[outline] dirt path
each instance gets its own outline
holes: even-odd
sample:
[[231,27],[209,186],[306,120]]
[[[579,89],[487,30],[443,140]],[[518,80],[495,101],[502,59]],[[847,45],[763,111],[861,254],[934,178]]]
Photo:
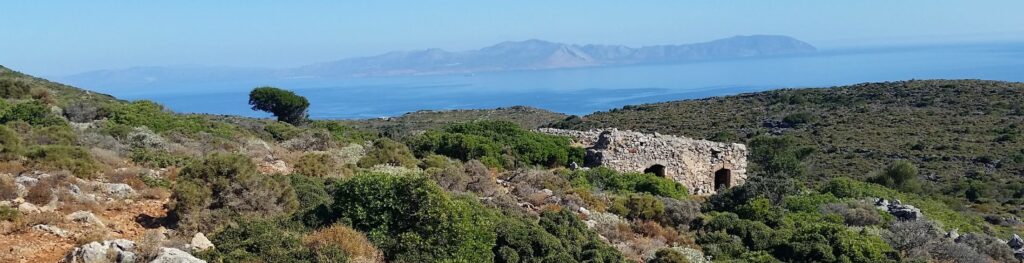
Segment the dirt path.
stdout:
[[[86,232],[90,226],[67,222],[56,225],[72,234],[68,237],[62,238],[55,235],[31,229],[4,235],[0,234],[0,262],[36,263],[41,262],[58,262],[77,244],[74,236]],[[110,239],[122,238],[137,241],[143,234],[147,228],[137,222],[136,218],[156,218],[163,217],[166,213],[163,205],[169,200],[144,200],[122,205],[113,205],[102,212],[98,214],[110,228]]]

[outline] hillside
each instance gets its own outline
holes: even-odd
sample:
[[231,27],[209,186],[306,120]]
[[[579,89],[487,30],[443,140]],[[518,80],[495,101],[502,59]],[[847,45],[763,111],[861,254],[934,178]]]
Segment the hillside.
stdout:
[[[952,203],[962,203],[999,216],[1020,217],[1019,207],[1024,201],[1024,141],[1021,137],[1024,127],[1024,84],[974,80],[916,80],[899,82],[871,83],[821,89],[789,89],[714,98],[639,105],[567,119],[553,125],[561,128],[584,129],[607,127],[680,135],[724,141],[744,142],[761,134],[789,136],[816,151],[805,160],[811,179],[818,181],[841,176],[866,179],[896,160],[908,160],[920,168],[920,179],[930,182],[927,189],[941,197],[953,197]],[[981,196],[968,197],[975,188],[981,189]]]
[[[150,101],[124,101],[2,69],[0,82],[0,252],[1,262],[79,262],[100,257],[102,262],[645,262],[1006,262],[1024,257],[1024,240],[1012,234],[1021,231],[1018,181],[1019,161],[1010,158],[1017,151],[1020,108],[1019,84],[976,81],[917,81],[822,89],[787,90],[702,100],[635,106],[580,118],[527,107],[411,113],[397,118],[349,121],[281,121],[220,115],[178,114]],[[750,151],[747,182],[707,196],[697,196],[682,183],[655,174],[613,170],[606,167],[576,169],[569,164],[582,162],[586,151],[567,138],[531,130],[557,120],[556,126],[580,128],[614,126],[748,143]],[[958,180],[957,170],[983,169],[970,180]],[[903,157],[913,162],[888,164]],[[917,181],[938,178],[920,187]]]

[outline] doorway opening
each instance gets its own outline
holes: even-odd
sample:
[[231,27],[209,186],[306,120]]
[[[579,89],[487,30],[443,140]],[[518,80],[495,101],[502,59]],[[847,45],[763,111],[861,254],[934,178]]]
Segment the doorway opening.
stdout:
[[717,191],[727,188],[731,187],[731,171],[728,169],[720,169],[715,172],[714,183],[714,189]]

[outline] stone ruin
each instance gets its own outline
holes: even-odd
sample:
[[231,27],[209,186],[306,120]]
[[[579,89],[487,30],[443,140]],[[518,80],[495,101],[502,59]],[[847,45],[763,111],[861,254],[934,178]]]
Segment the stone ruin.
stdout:
[[613,129],[583,131],[543,128],[539,132],[573,138],[575,144],[586,148],[586,158],[583,166],[588,167],[604,166],[617,171],[650,173],[675,180],[687,187],[692,194],[705,196],[714,194],[719,190],[739,185],[745,182],[747,177],[746,173],[748,149],[742,144],[715,142],[668,135],[643,133]]

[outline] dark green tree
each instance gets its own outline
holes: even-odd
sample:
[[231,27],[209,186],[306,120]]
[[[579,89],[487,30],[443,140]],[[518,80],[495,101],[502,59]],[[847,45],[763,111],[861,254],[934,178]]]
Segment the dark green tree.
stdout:
[[307,99],[290,91],[272,87],[260,87],[252,90],[249,96],[249,103],[252,107],[252,109],[271,113],[277,117],[279,121],[286,122],[294,125],[303,123],[308,116],[307,111],[309,104]]

